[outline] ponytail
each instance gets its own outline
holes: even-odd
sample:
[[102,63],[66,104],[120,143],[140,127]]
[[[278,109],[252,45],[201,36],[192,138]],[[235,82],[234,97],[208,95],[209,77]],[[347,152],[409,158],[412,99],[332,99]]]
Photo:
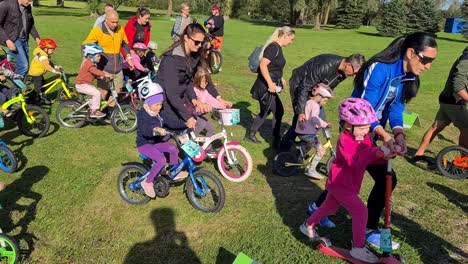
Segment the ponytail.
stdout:
[[263,57],[263,54],[266,47],[267,47],[272,43],[276,41],[285,34],[289,36],[296,33],[295,32],[294,29],[288,26],[284,26],[282,27],[276,28],[272,35],[270,36],[263,46],[262,50],[259,55],[259,59],[260,61]]

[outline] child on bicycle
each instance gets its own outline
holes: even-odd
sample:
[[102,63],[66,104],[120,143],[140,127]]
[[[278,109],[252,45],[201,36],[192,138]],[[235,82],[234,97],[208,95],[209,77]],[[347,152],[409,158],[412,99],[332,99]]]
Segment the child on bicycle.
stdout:
[[38,102],[49,105],[53,103],[41,92],[41,91],[44,80],[44,76],[43,75],[47,72],[51,72],[61,77],[61,72],[62,66],[52,65],[50,61],[49,62],[50,57],[53,53],[57,47],[56,43],[53,39],[47,38],[43,38],[40,42],[38,47],[34,49],[32,54],[33,58],[28,73],[31,77],[36,95],[36,102]]
[[327,180],[326,187],[328,194],[326,199],[320,208],[312,215],[300,227],[301,232],[311,239],[315,240],[319,238],[318,234],[315,227],[323,217],[334,213],[338,210],[340,206],[344,207],[352,217],[353,246],[350,252],[352,257],[370,263],[374,263],[379,260],[373,253],[369,251],[365,245],[365,235],[367,219],[367,208],[358,196],[362,184],[363,178],[367,165],[376,162],[383,162],[383,158],[387,159],[392,158],[395,154],[388,148],[384,146],[380,147],[374,146],[369,135],[370,124],[376,121],[377,117],[370,103],[363,99],[357,98],[349,98],[342,101],[339,107],[340,124],[344,128],[339,138],[337,145],[336,158],[332,164],[330,175]]
[[156,42],[154,41],[150,41],[148,44],[148,52],[147,50],[146,56],[143,63],[142,64],[151,71],[156,72],[158,71],[160,60],[156,53],[157,48],[158,46]]
[[163,90],[159,84],[150,82],[147,86],[140,89],[139,94],[140,98],[145,100],[144,104],[137,114],[138,125],[136,141],[138,152],[153,160],[153,165],[150,170],[148,177],[141,183],[141,185],[146,195],[151,198],[155,198],[155,192],[153,186],[154,179],[158,176],[160,172],[167,162],[164,153],[169,153],[169,165],[176,165],[178,162],[178,149],[173,143],[165,141],[164,138],[167,132],[164,128],[166,126],[176,129],[185,127],[185,123],[179,120],[173,121],[168,118],[163,118],[160,114],[164,99]]
[[[215,87],[211,80],[211,75],[208,67],[202,65],[197,68],[194,78],[194,90],[198,100],[202,103],[211,106],[207,108],[223,109],[232,107],[232,102],[227,101],[223,100],[217,92]],[[212,136],[214,132],[214,126],[210,122],[204,115],[206,113],[195,111],[196,119],[196,123],[195,127],[194,132],[197,135],[204,130],[205,130],[207,138],[208,137]],[[211,94],[215,92],[216,97]],[[186,104],[190,106],[190,103]],[[208,88],[210,91],[209,93]]]
[[142,77],[146,76],[146,75],[149,71],[149,69],[145,67],[142,63],[145,59],[145,54],[147,49],[148,49],[146,45],[144,43],[138,42],[133,45],[133,50],[136,52],[131,54],[134,68],[132,71],[131,68],[127,61],[123,63],[122,69],[125,76],[132,80],[135,80]]
[[[13,91],[6,86],[2,84],[6,79],[8,77],[13,77],[14,79],[15,75],[14,72],[11,71],[5,67],[1,66],[0,67],[0,106],[7,101],[13,98]],[[8,116],[10,113],[8,109],[0,109],[0,119],[4,116]]]
[[94,43],[88,43],[83,45],[82,52],[83,58],[78,75],[76,81],[76,90],[80,93],[92,96],[92,97],[89,103],[89,114],[90,118],[97,118],[97,119],[105,117],[107,115],[99,111],[101,99],[101,93],[93,84],[95,77],[112,79],[112,75],[97,69],[97,63],[101,60],[101,55],[104,51],[102,47]]
[[329,99],[333,97],[333,91],[327,85],[319,84],[312,91],[310,99],[307,102],[305,108],[305,113],[306,119],[304,123],[297,123],[295,131],[301,140],[307,142],[306,147],[302,150],[305,156],[313,147],[316,151],[316,154],[312,160],[311,164],[306,169],[305,175],[314,179],[324,179],[323,175],[316,171],[316,167],[324,155],[325,151],[322,146],[317,136],[317,132],[322,128],[326,128],[331,125],[319,117],[320,111],[320,107],[325,105]]

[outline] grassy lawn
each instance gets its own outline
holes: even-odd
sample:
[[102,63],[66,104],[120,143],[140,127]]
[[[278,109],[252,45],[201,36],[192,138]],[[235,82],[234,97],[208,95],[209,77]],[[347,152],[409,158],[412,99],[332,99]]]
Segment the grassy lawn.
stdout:
[[[0,195],[0,201],[4,208],[0,213],[0,227],[20,240],[26,263],[230,263],[241,250],[261,263],[342,263],[336,259],[324,256],[300,233],[298,226],[304,221],[306,205],[317,197],[323,189],[325,181],[311,181],[301,174],[288,178],[281,178],[272,172],[271,165],[274,155],[267,142],[271,140],[269,126],[265,125],[259,136],[265,143],[254,145],[242,142],[249,150],[255,162],[254,172],[248,180],[238,184],[222,179],[227,195],[225,207],[219,214],[204,214],[192,208],[185,197],[182,186],[172,188],[168,198],[155,200],[143,206],[130,206],[120,198],[116,188],[116,179],[123,163],[138,160],[134,134],[118,134],[109,126],[86,126],[80,129],[67,129],[59,126],[55,118],[56,103],[49,111],[53,123],[48,137],[32,140],[19,134],[17,128],[11,125],[0,132],[0,138],[8,143],[20,158],[20,171],[11,175],[1,174],[1,180],[9,184]],[[466,263],[468,256],[467,216],[468,204],[468,182],[447,179],[424,167],[413,165],[402,157],[394,161],[399,180],[394,195],[392,220],[394,239],[402,244],[398,253],[404,256],[408,263]],[[251,99],[249,92],[255,78],[247,66],[247,58],[255,46],[263,43],[274,30],[273,26],[231,20],[226,23],[223,71],[213,77],[224,97],[236,103],[242,114],[242,126],[229,127],[229,131],[234,133],[234,140],[242,140],[245,130],[258,110],[257,102]],[[284,50],[286,58],[285,79],[289,79],[292,69],[299,66],[311,57],[323,53],[346,55],[357,52],[365,54],[368,58],[389,44],[391,39],[376,36],[374,27],[364,27],[354,31],[326,28],[318,33],[309,29],[297,29],[296,42]],[[64,66],[68,74],[76,76],[80,63],[80,45],[87,35],[94,21],[88,17],[81,3],[66,2],[67,9],[39,7],[34,10],[38,30],[42,37],[53,37],[59,45],[53,60]],[[423,73],[420,94],[406,108],[421,115],[422,125],[407,131],[410,152],[414,153],[425,130],[431,123],[438,108],[437,97],[444,85],[450,67],[466,45],[461,36],[438,33],[439,54],[430,71]],[[334,230],[319,229],[320,234],[331,238],[335,245],[351,247],[351,220],[344,210],[340,210],[332,219],[338,224]],[[152,17],[152,37],[158,42],[160,52],[171,44],[170,33],[173,22],[162,15],[163,11]],[[458,130],[451,126],[431,145],[428,154],[434,156],[445,146],[454,145],[458,140]],[[340,100],[350,95],[352,88],[351,80],[346,80],[336,89],[338,97],[325,107],[330,121],[336,123],[337,105]],[[281,95],[286,109],[284,123],[285,129],[292,118],[292,109],[287,91]],[[366,200],[373,182],[366,176],[360,196]],[[123,25],[136,8],[121,8]],[[204,162],[201,166],[221,177],[212,163]],[[336,139],[337,125],[333,127]]]

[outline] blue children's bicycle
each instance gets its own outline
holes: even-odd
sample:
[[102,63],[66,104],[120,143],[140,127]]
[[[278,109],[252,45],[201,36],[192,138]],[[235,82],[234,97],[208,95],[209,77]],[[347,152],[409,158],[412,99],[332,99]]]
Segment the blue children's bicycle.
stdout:
[[[169,169],[166,167],[161,171],[159,176],[155,178],[154,185],[155,192],[157,197],[166,197],[172,184],[179,181],[177,176],[185,168],[189,172],[189,177],[186,181],[184,190],[191,205],[195,208],[204,212],[210,212],[214,213],[219,211],[223,208],[225,199],[225,193],[224,188],[221,182],[215,175],[208,171],[203,170],[199,170],[191,159],[200,151],[200,147],[190,139],[194,137],[193,133],[186,133],[178,134],[167,131],[168,135],[176,141],[178,147],[184,151],[185,156],[181,162]],[[123,164],[123,167],[118,177],[118,181],[117,186],[121,197],[128,203],[135,205],[140,205],[148,203],[150,199],[144,192],[141,186],[141,182],[146,179],[149,173],[149,168],[144,163],[134,162]],[[140,154],[143,162],[152,160],[147,157]]]
[[2,141],[0,141],[0,169],[6,172],[7,173],[13,173],[16,171],[17,167],[17,162],[14,153],[8,148],[6,143]]

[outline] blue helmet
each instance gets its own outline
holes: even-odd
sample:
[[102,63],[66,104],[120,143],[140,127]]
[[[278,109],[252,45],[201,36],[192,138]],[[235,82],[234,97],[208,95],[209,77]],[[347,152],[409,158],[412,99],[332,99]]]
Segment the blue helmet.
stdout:
[[103,48],[97,44],[95,43],[88,43],[84,45],[83,46],[82,51],[82,55],[87,58],[92,60],[94,63],[94,55],[99,54],[104,52]]

